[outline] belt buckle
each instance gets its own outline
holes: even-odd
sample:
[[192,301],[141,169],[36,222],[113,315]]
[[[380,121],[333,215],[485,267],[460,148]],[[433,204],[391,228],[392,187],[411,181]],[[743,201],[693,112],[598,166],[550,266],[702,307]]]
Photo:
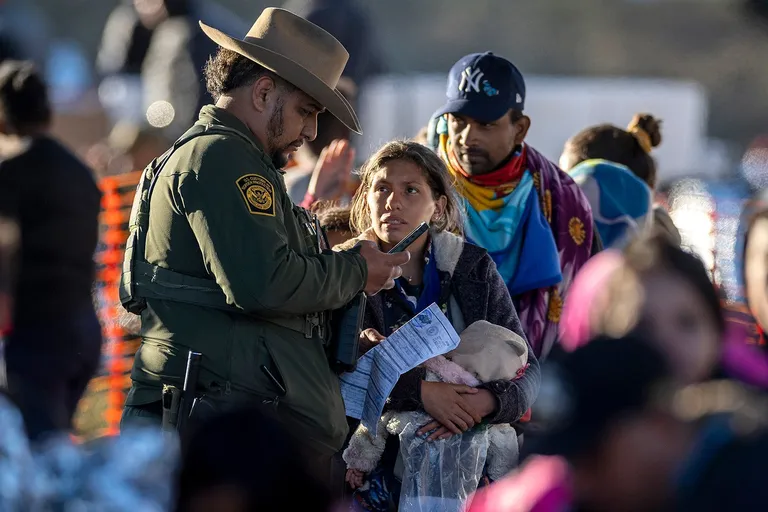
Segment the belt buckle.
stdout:
[[305,338],[310,339],[313,337],[314,331],[318,324],[316,316],[312,314],[305,315]]
[[309,339],[313,338],[315,330],[317,330],[320,337],[323,337],[324,333],[323,322],[322,323],[321,313],[314,313],[306,315],[305,320],[305,338]]
[[319,312],[318,315],[318,322],[317,326],[318,332],[319,337],[323,340],[323,343],[325,343],[326,328],[326,323],[325,312]]

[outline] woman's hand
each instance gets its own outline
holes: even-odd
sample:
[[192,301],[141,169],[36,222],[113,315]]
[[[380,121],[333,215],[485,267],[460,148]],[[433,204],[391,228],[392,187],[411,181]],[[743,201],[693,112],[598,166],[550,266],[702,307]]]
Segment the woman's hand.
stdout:
[[485,389],[478,389],[477,394],[467,395],[463,398],[476,410],[474,411],[483,418],[495,412],[498,404],[495,396],[489,391]]
[[[497,406],[497,401],[492,393],[484,389],[476,389],[477,393],[473,394],[464,394],[463,398],[475,411],[481,418],[487,416],[495,411]],[[454,434],[439,421],[434,420],[421,428],[416,434],[423,435],[433,430],[432,434],[428,437],[428,441],[449,439]]]
[[481,422],[482,418],[465,398],[475,394],[480,390],[468,386],[438,382],[422,381],[421,386],[421,393],[422,403],[426,412],[432,416],[438,423],[454,434],[459,434],[471,428],[476,424]]
[[386,338],[382,335],[375,329],[371,328],[363,330],[360,334],[359,343],[360,355],[362,355],[373,348]]

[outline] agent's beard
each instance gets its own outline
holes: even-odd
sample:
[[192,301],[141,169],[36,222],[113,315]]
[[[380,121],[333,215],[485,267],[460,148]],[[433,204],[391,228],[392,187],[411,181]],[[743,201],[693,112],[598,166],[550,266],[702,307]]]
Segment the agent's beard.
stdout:
[[289,158],[287,154],[288,146],[280,147],[278,142],[284,131],[283,120],[284,101],[280,97],[268,122],[267,128],[268,146],[271,152],[270,156],[276,168],[281,169],[287,164]]

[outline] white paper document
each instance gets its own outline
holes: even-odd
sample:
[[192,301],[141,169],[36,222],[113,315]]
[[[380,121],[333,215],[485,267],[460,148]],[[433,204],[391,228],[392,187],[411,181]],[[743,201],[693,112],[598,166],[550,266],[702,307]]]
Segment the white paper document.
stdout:
[[456,348],[460,340],[459,336],[437,305],[433,303],[386,339],[359,359],[355,372],[342,374],[340,378],[342,396],[348,416],[361,419],[363,425],[376,435],[376,428],[387,398],[402,374],[435,356],[444,354]]

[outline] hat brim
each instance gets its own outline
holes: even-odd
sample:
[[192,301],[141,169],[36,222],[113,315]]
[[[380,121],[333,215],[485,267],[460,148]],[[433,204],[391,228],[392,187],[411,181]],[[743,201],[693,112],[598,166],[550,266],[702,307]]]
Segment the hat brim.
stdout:
[[479,105],[477,101],[473,101],[466,99],[456,99],[448,102],[433,114],[433,119],[448,114],[456,114],[468,117],[482,123],[490,123],[499,119],[507,113],[509,109],[505,107],[498,110],[489,110],[486,106]]
[[338,90],[327,86],[321,79],[305,68],[294,61],[276,52],[253,43],[234,38],[200,21],[199,24],[204,33],[219,46],[238,53],[261,65],[297,87],[315,100],[349,129],[358,134],[363,134],[358,118],[351,105]]

